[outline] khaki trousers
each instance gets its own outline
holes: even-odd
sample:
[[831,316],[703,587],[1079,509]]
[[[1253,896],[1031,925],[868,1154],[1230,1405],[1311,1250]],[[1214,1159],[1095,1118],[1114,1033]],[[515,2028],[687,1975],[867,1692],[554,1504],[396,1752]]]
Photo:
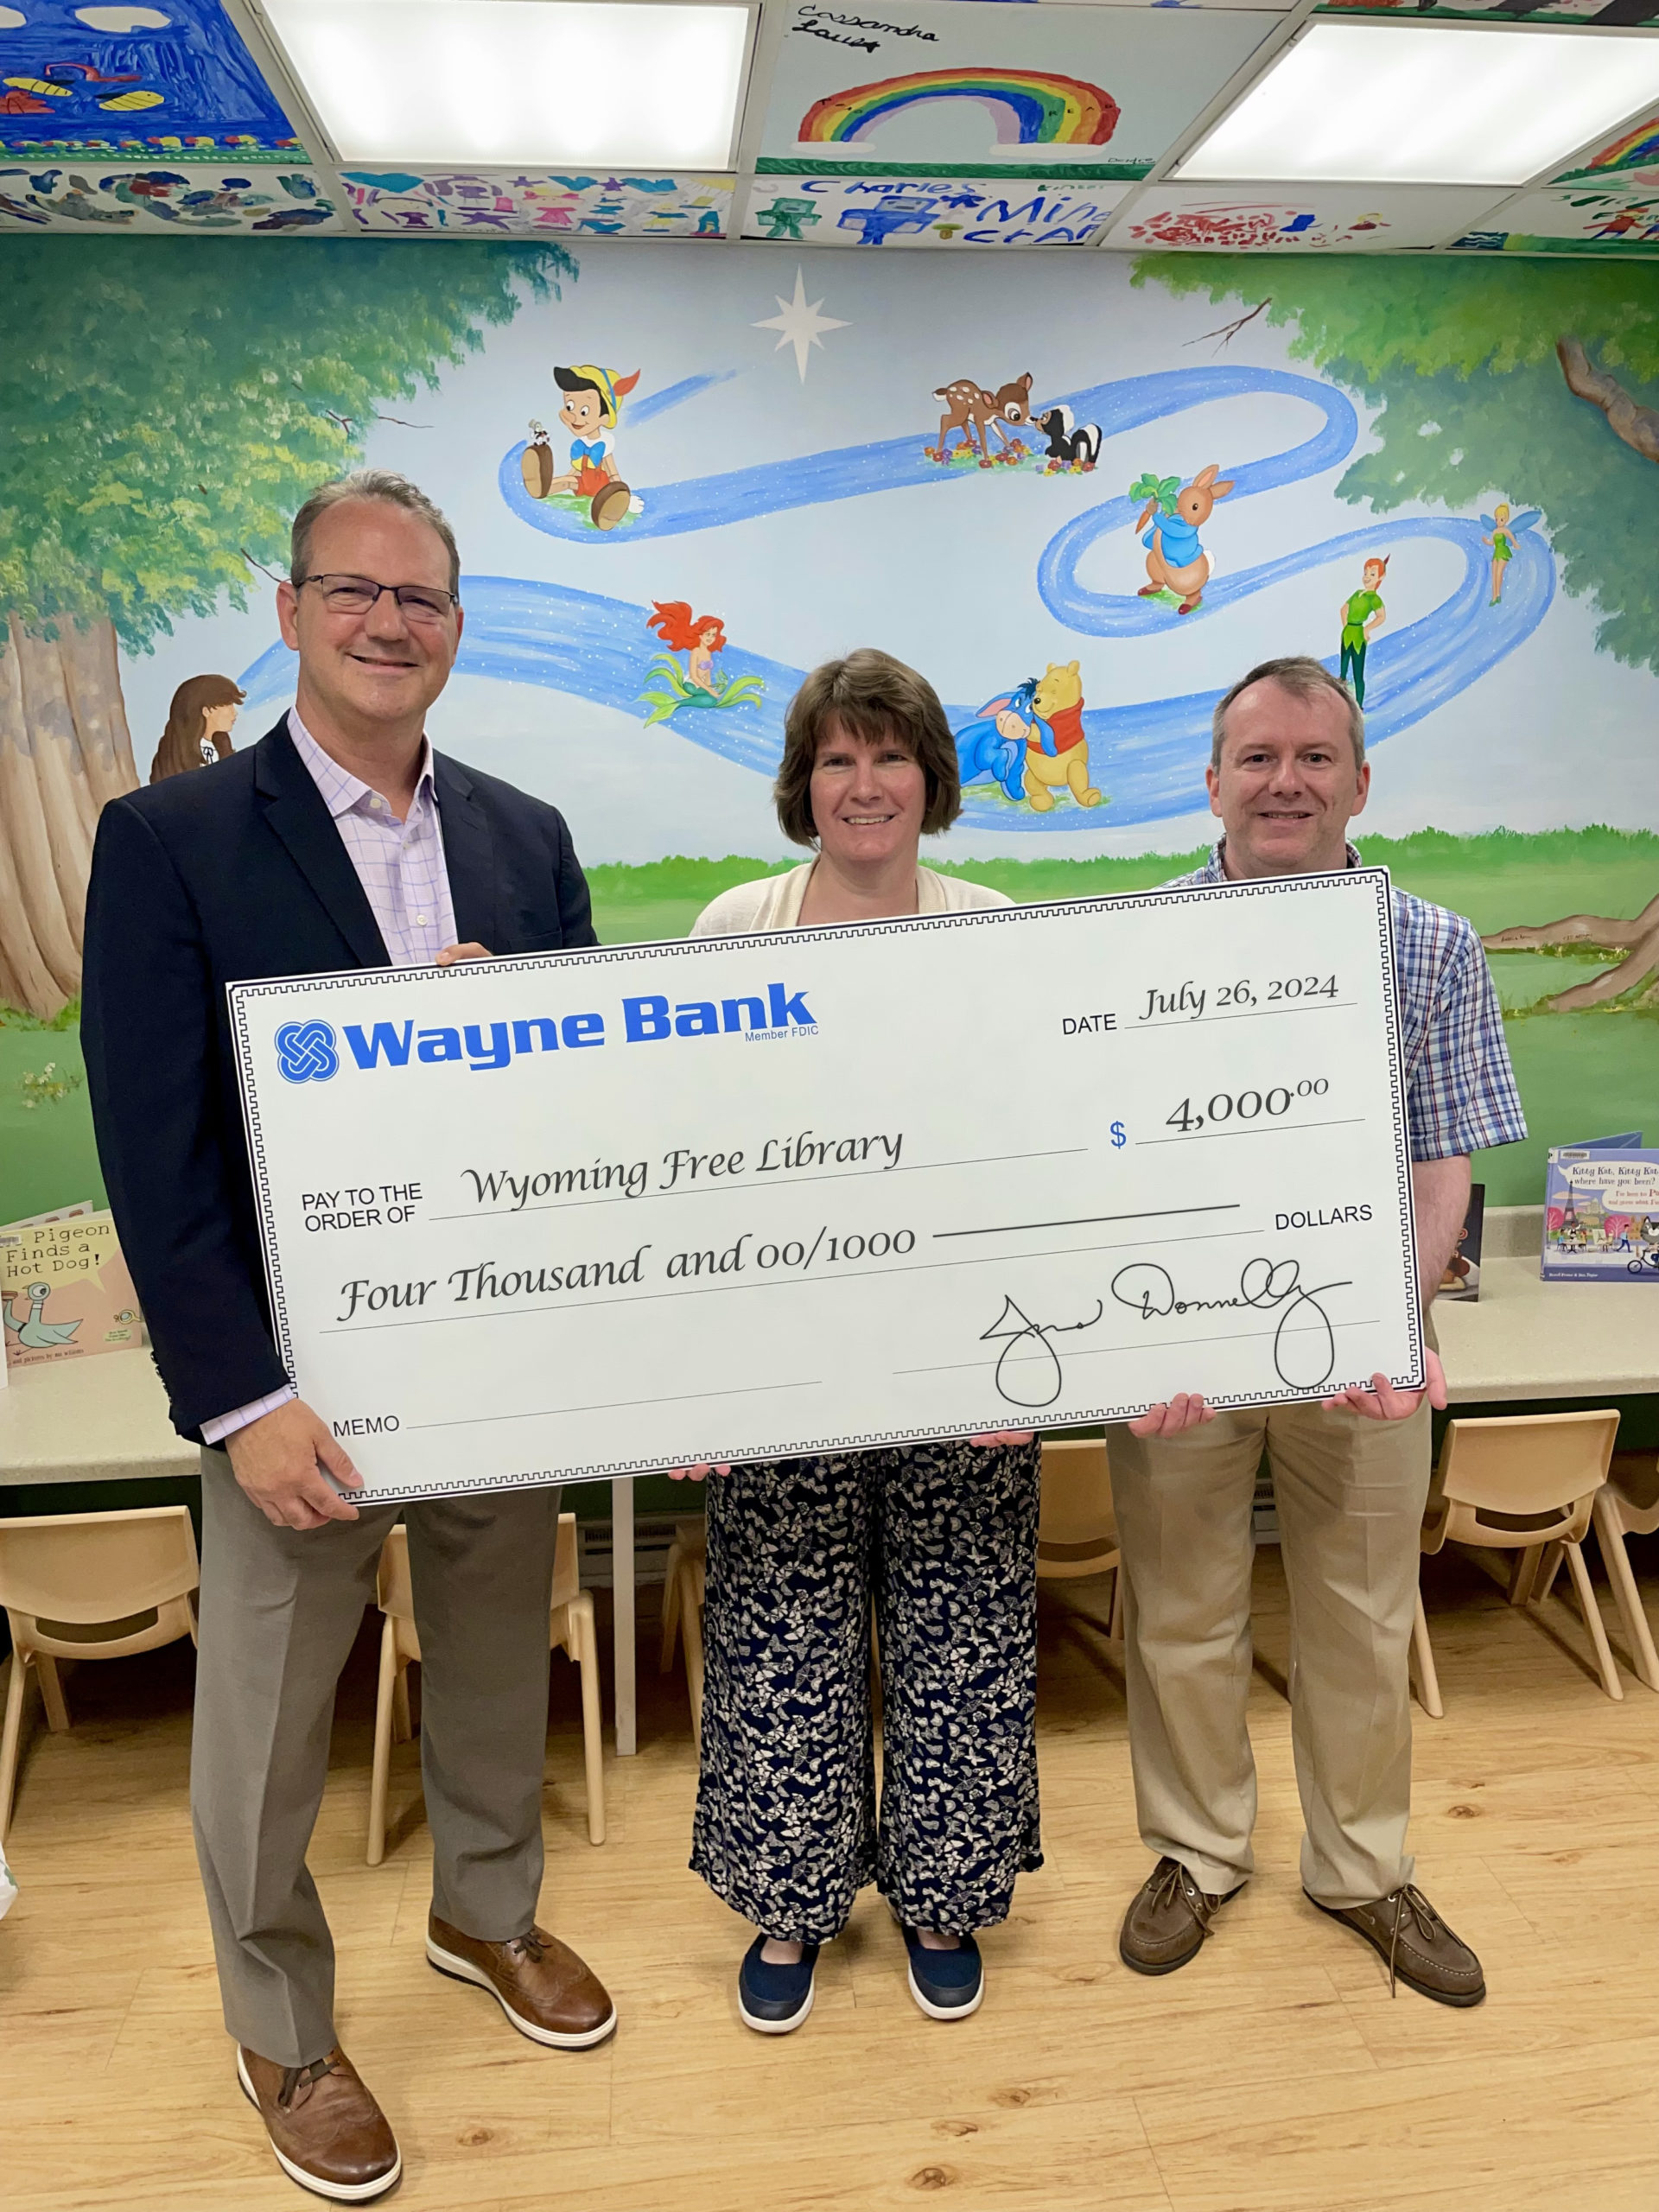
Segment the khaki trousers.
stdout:
[[365,1509],[357,1520],[304,1532],[271,1526],[238,1486],[226,1453],[202,1451],[203,1534],[199,1656],[191,1777],[193,1822],[212,1926],[226,2028],[239,2043],[276,2064],[308,2065],[334,2045],[333,1940],[305,1858],[326,1780],[336,1681],[375,1592],[377,1561],[386,1534],[400,1516],[406,1521],[416,1625],[423,1651],[422,1759],[426,1813],[434,1847],[434,1910],[467,1936],[499,1942],[523,1934],[534,1922],[543,1871],[541,1806],[547,1719],[550,1602],[560,1492],[552,1488]]
[[1109,1432],[1114,1502],[1126,1574],[1126,1669],[1132,1763],[1141,1834],[1150,1851],[1178,1859],[1208,1894],[1230,1893],[1251,1874],[1257,1783],[1245,1719],[1251,1675],[1252,1495],[1264,1444],[1271,1460],[1291,1611],[1290,1692],[1294,1761],[1306,1827],[1300,1865],[1304,1888],[1321,1903],[1340,1908],[1376,1900],[1413,1877],[1405,1847],[1412,1760],[1408,1662],[1419,1568],[1419,1535],[1430,1478],[1430,1412],[1426,1400],[1408,1421],[1386,1424],[1305,1402],[1227,1414],[1175,1440],[1141,1440],[1116,1424]]

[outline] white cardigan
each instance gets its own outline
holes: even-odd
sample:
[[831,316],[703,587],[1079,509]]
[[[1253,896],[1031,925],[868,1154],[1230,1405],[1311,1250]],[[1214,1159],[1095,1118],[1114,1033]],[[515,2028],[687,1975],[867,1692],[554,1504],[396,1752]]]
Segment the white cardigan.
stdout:
[[[809,861],[783,875],[764,878],[733,888],[718,896],[701,912],[690,934],[695,938],[781,930],[798,926],[807,887],[817,861]],[[1008,906],[1015,903],[1003,893],[975,882],[945,876],[918,865],[918,912],[925,916]]]

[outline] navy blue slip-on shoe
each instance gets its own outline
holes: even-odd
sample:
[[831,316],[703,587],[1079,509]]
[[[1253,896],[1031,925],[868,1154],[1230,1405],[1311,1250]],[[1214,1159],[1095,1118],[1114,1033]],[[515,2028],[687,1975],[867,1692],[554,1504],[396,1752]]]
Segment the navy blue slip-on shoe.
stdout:
[[963,1936],[955,1950],[937,1950],[925,1948],[916,1929],[906,1925],[902,1929],[909,1955],[908,1986],[915,2001],[926,2016],[941,2021],[966,2018],[979,2008],[984,1989],[982,1961],[973,1936]]
[[800,1961],[793,1966],[766,1962],[760,1955],[767,1937],[759,1935],[745,1955],[740,1969],[738,1995],[740,2014],[745,2024],[760,2033],[779,2035],[789,2033],[804,2023],[813,2007],[815,1971],[819,1946],[805,1943]]

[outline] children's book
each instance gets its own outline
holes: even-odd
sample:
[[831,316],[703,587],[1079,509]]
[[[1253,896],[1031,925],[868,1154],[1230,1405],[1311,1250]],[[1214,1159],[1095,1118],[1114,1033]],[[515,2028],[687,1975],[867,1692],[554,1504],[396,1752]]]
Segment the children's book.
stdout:
[[146,1340],[133,1285],[119,1249],[111,1213],[89,1211],[16,1224],[0,1230],[0,1300],[9,1367],[22,1368],[142,1346]]
[[1550,1149],[1548,1158],[1541,1274],[1546,1281],[1605,1282],[1659,1281],[1659,1150],[1643,1148],[1640,1133]]
[[1485,1186],[1481,1183],[1471,1183],[1465,1221],[1456,1245],[1444,1271],[1437,1294],[1438,1300],[1471,1302],[1478,1299]]

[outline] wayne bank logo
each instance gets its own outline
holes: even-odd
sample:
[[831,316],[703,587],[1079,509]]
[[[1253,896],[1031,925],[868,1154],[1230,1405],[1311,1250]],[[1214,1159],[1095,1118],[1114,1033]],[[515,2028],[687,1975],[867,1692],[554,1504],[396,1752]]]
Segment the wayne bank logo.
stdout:
[[[359,1071],[405,1067],[410,1064],[463,1064],[475,1072],[499,1071],[518,1056],[602,1047],[610,1040],[605,1015],[594,1012],[417,1029],[412,1021],[343,1025],[340,1033],[320,1017],[290,1021],[278,1027],[273,1036],[278,1071],[290,1084],[330,1080],[348,1060]],[[620,1001],[622,1041],[631,1045],[715,1035],[779,1036],[817,1027],[801,990],[791,992],[783,982],[769,982],[761,992],[715,1001],[671,1001],[660,994],[626,997]]]

